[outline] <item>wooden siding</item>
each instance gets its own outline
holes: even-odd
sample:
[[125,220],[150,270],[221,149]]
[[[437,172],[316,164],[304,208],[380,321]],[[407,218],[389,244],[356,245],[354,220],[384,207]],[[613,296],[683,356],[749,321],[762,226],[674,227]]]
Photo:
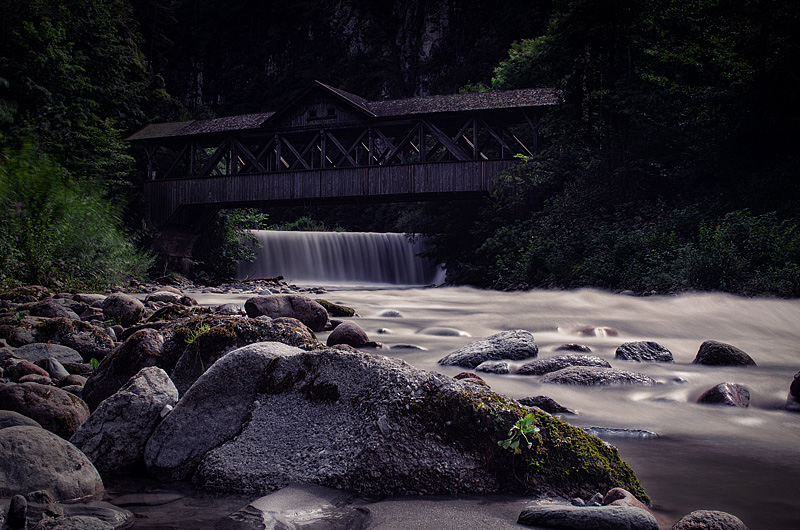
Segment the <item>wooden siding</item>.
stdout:
[[149,221],[158,228],[162,228],[179,207],[188,205],[239,206],[325,199],[346,201],[358,198],[391,198],[424,200],[433,196],[445,194],[471,194],[490,191],[494,177],[514,164],[514,160],[490,160],[486,161],[447,162],[278,172],[145,182],[145,202],[148,206]]

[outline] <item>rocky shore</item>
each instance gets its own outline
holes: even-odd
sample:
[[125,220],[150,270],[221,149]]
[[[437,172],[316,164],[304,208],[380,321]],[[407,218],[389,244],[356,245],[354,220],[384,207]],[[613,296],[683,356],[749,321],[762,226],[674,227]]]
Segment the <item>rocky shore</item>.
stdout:
[[[104,501],[104,480],[131,474],[161,481],[189,480],[205,490],[265,496],[232,516],[251,528],[268,528],[266,520],[285,520],[294,504],[311,503],[332,528],[370,528],[370,505],[356,500],[389,495],[451,495],[513,493],[531,501],[514,523],[539,528],[668,529],[651,510],[649,496],[613,446],[562,420],[572,412],[544,396],[515,400],[493,392],[477,373],[515,373],[562,385],[657,385],[656,381],[635,371],[614,369],[581,344],[564,344],[565,353],[542,359],[532,332],[518,329],[476,340],[442,358],[439,363],[471,370],[453,377],[421,370],[390,356],[358,326],[355,309],[322,300],[324,289],[300,289],[277,278],[201,288],[184,281],[135,286],[109,294],[55,293],[35,285],[0,294],[0,495],[4,528],[128,528],[134,521],[129,510]],[[731,345],[708,340],[699,347],[696,364],[756,367],[751,356]],[[653,341],[621,343],[616,358],[631,362],[672,362],[672,353]],[[672,529],[746,528],[736,517],[722,512],[696,511],[677,522]],[[750,396],[746,386],[722,381],[699,397],[700,403],[747,407]],[[248,295],[246,304],[200,307],[187,291]],[[800,385],[796,376],[785,405],[788,410],[800,409]],[[315,334],[331,331],[325,344]]]

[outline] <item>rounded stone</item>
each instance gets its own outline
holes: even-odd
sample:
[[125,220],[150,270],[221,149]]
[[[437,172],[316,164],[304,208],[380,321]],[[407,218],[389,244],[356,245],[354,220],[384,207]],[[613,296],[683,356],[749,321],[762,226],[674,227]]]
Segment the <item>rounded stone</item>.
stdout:
[[322,331],[328,322],[329,316],[324,307],[310,298],[301,295],[291,294],[258,296],[248,299],[243,306],[249,317],[267,316],[271,318],[288,317],[295,318],[307,326],[313,331]]
[[710,340],[702,343],[693,362],[696,364],[722,366],[756,366],[755,361],[744,351],[734,346],[721,342]]
[[538,347],[531,332],[519,329],[501,332],[490,336],[484,339],[472,342],[453,352],[438,361],[442,365],[454,365],[469,368],[474,368],[485,361],[506,359],[513,360],[518,360],[536,357],[538,353]]
[[547,358],[537,359],[522,366],[517,373],[523,375],[542,375],[548,373],[557,371],[568,367],[577,366],[611,368],[611,365],[603,359],[597,356],[590,356],[566,354]]
[[44,428],[64,438],[68,439],[89,416],[89,408],[80,398],[60,388],[31,382],[18,384],[0,385],[0,408],[15,411],[36,421]]
[[617,348],[615,358],[623,360],[641,362],[649,361],[650,362],[674,362],[673,355],[668,349],[657,343],[652,341],[636,341],[624,343]]
[[748,530],[747,526],[737,517],[726,512],[706,510],[696,510],[685,516],[673,525],[671,530]]
[[544,383],[590,386],[631,384],[629,385],[653,386],[657,384],[655,380],[643,374],[609,368],[590,367],[580,366],[574,366],[545,374],[540,380]]
[[745,386],[733,383],[721,383],[706,391],[697,399],[697,403],[719,405],[735,406],[745,408],[749,406],[750,396],[750,392]]
[[58,501],[87,500],[101,497],[104,489],[100,475],[85,455],[72,444],[50,432],[40,428],[31,426],[16,426],[0,430],[0,496],[7,496],[45,489],[51,492]]
[[140,321],[144,314],[145,310],[143,303],[133,296],[123,293],[113,293],[105,298],[102,304],[103,315],[107,319],[115,321],[124,327],[128,327],[135,324]]

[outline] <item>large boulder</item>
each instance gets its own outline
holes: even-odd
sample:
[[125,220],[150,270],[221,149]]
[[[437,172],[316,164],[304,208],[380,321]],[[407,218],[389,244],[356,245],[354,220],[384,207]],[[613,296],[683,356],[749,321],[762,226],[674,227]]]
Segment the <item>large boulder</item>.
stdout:
[[653,515],[642,509],[636,507],[615,505],[601,506],[539,505],[532,505],[524,509],[517,520],[518,524],[544,529],[563,530],[658,530],[659,526]]
[[89,362],[92,358],[103,359],[114,349],[114,340],[100,328],[87,322],[64,318],[55,318],[46,320],[37,326],[37,342],[52,342],[67,346],[79,352],[84,361]]
[[720,511],[702,510],[698,510],[690,513],[682,518],[673,525],[671,530],[748,530],[748,527],[738,518],[728,513]]
[[750,392],[745,386],[738,384],[725,382],[727,383],[721,383],[706,391],[697,399],[697,403],[734,406],[745,408],[749,406],[750,396]]
[[736,347],[725,343],[711,340],[702,343],[695,358],[692,362],[696,364],[720,366],[756,366],[755,362],[747,353]]
[[31,382],[25,383],[0,385],[0,409],[14,411],[24,415],[36,421],[44,428],[66,439],[70,438],[78,428],[89,416],[89,410],[86,404],[78,397],[60,388]]
[[0,339],[5,339],[9,346],[18,347],[28,344],[42,341],[39,337],[39,325],[49,320],[43,317],[23,316],[19,318],[15,316],[5,316],[0,318]]
[[141,320],[145,312],[144,304],[136,298],[128,294],[122,293],[113,293],[105,298],[102,303],[103,314],[105,319],[114,321],[124,327],[128,327],[135,324]]
[[271,318],[286,317],[295,318],[307,326],[313,331],[322,331],[325,327],[329,318],[327,310],[317,302],[305,296],[293,294],[282,294],[278,295],[258,296],[247,299],[244,305],[247,315],[252,318],[260,316],[266,316]]
[[89,418],[69,440],[77,447],[83,451],[101,473],[126,470],[141,462],[145,444],[160,419],[160,414],[167,406],[172,407],[178,402],[178,392],[166,373],[158,367],[146,367],[132,378],[117,392],[102,402]]
[[672,353],[666,348],[656,342],[650,341],[636,341],[624,343],[617,348],[615,358],[623,360],[641,362],[647,361],[654,362],[674,362]]
[[572,366],[581,366],[611,368],[611,365],[605,360],[597,356],[566,354],[547,358],[537,359],[526,364],[519,368],[517,373],[523,375],[543,375],[547,373],[554,372]]
[[[271,318],[263,316],[255,318],[232,316],[214,315],[201,317],[196,320],[201,322],[200,332],[183,342],[188,342],[170,375],[181,395],[211,366],[221,357],[232,350],[254,343],[268,341],[279,342],[309,350],[323,347],[308,327],[298,320],[290,317]],[[170,344],[165,344],[165,349],[169,348]]]
[[602,368],[578,366],[574,366],[546,374],[541,379],[542,383],[591,386],[608,385],[620,385],[625,384],[647,386],[652,386],[658,384],[655,380],[643,374],[611,368]]
[[151,329],[143,329],[135,333],[124,342],[122,346],[104,359],[85,383],[82,395],[90,409],[94,410],[104,400],[119,390],[126,382],[143,368],[162,364],[164,353],[164,338],[159,332]]
[[505,359],[514,360],[519,360],[536,357],[538,353],[538,347],[531,332],[524,330],[509,330],[492,335],[484,339],[472,342],[453,352],[438,361],[442,365],[455,365],[468,368],[475,368],[484,361]]
[[72,444],[50,432],[40,428],[31,426],[16,426],[0,430],[0,495],[5,497],[40,490],[49,490],[57,500],[86,500],[101,497],[104,489],[100,475],[85,455]]
[[215,490],[259,492],[274,490],[295,481],[357,491],[365,494],[442,493],[509,491],[575,496],[619,486],[646,498],[631,470],[620,460],[616,449],[543,412],[531,411],[533,423],[541,428],[532,439],[533,445],[517,455],[500,447],[497,441],[508,437],[511,427],[529,410],[482,387],[438,374],[415,369],[401,360],[358,352],[346,352],[333,349],[306,351],[275,343],[258,343],[234,351],[221,358],[198,379],[154,432],[145,448],[145,462],[149,472],[159,478],[180,479],[192,476],[201,486]]
[[157,291],[146,296],[144,302],[157,302],[173,304],[180,304],[183,297],[182,293],[176,293],[169,291]]

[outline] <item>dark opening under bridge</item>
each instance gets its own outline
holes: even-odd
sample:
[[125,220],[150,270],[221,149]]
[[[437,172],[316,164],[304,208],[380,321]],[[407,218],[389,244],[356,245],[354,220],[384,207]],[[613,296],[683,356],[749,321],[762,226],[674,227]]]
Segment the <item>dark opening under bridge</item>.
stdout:
[[421,97],[373,102],[316,81],[311,87],[277,112],[148,125],[127,139],[142,144],[147,155],[148,178],[144,186],[147,222],[159,230],[172,223],[197,229],[218,208],[292,203],[421,200],[489,193],[495,176],[515,163],[516,154],[533,155],[539,150],[539,128],[544,112],[559,101],[554,89],[529,89]]

